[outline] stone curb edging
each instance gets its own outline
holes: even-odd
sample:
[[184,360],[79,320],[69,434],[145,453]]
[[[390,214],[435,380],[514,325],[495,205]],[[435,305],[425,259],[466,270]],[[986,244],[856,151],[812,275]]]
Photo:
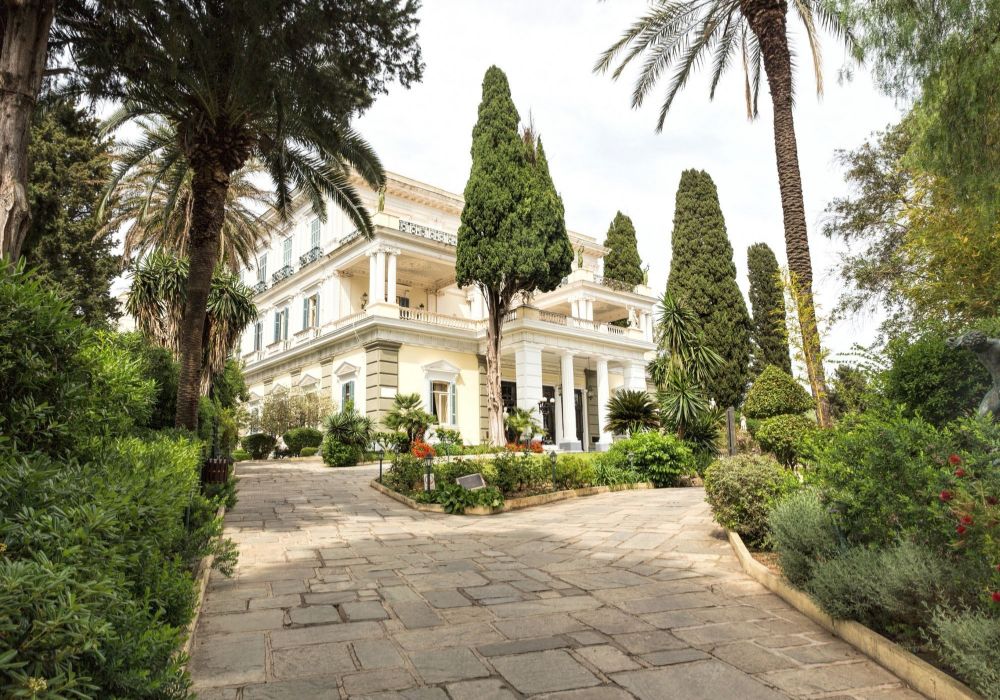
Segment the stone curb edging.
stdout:
[[814,622],[843,640],[896,675],[911,687],[933,700],[984,700],[981,696],[956,679],[904,649],[897,644],[855,621],[834,619],[823,611],[806,593],[797,589],[784,579],[753,558],[738,534],[727,530],[729,541],[746,573]]
[[[189,657],[194,641],[195,633],[204,601],[207,587],[214,560],[214,555],[208,554],[199,561],[197,569],[196,582],[197,596],[193,616],[186,629],[186,637],[180,651],[183,655]],[[220,505],[216,513],[216,520],[224,517],[226,510],[225,505]]]
[[[503,507],[494,509],[483,507],[473,507],[465,510],[464,515],[493,515],[520,509],[576,498],[618,491],[651,489],[655,487],[650,482],[642,482],[637,484],[613,486],[596,486],[565,490],[506,500]],[[376,480],[371,480],[370,486],[381,493],[407,506],[412,509],[424,512],[445,513],[444,507],[439,504],[426,504],[418,502],[386,487]]]

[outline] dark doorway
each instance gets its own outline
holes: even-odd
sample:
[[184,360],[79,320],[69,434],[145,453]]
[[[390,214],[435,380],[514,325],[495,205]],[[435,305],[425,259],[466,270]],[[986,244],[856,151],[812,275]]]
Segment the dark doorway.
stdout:
[[[510,381],[501,381],[501,398],[505,415],[514,409],[517,405],[517,389],[516,382]],[[505,421],[504,426],[505,442],[511,442],[516,441],[517,437],[514,432],[508,429]]]
[[583,433],[584,435],[583,417],[582,390],[578,389],[574,389],[576,424],[576,439],[580,442],[582,449],[586,449],[586,447],[583,443]]
[[543,400],[540,406],[540,418],[544,435],[544,441],[547,443],[554,443],[555,439],[555,386],[542,386]]

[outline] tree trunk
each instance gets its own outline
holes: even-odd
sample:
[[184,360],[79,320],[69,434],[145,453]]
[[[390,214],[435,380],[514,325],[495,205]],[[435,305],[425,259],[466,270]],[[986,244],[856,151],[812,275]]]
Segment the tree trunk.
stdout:
[[505,439],[501,382],[500,349],[503,323],[509,307],[509,302],[504,302],[498,294],[486,293],[488,312],[487,330],[486,373],[488,422],[488,442],[493,445],[504,445]]
[[16,261],[30,224],[30,212],[27,199],[28,171],[28,149],[33,112],[46,65],[48,37],[54,14],[55,0],[5,0],[0,16],[2,23],[2,45],[0,49],[0,256]]
[[792,69],[786,29],[787,0],[740,0],[740,8],[761,46],[763,62],[773,106],[773,124],[776,158],[782,207],[787,259],[799,305],[799,320],[808,374],[820,425],[829,425],[829,413],[820,339],[813,300],[812,283],[813,279],[793,116]]
[[190,236],[188,251],[189,259],[189,273],[186,285],[186,303],[179,330],[180,363],[175,421],[176,427],[196,430],[198,425],[198,408],[204,360],[205,328],[207,305],[213,273],[218,261],[219,243],[225,212],[225,204],[229,183],[229,171],[219,162],[193,162],[192,191],[193,195]]

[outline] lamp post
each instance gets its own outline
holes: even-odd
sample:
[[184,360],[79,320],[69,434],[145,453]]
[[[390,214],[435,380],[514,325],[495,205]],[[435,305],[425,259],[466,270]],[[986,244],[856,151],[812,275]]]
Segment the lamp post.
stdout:
[[425,482],[425,492],[429,492],[431,489],[431,482],[433,471],[432,472],[433,462],[433,456],[429,454],[425,458],[426,471]]
[[551,450],[549,455],[550,459],[551,470],[552,492],[556,491],[556,474],[557,454],[555,450]]
[[383,460],[385,451],[384,448],[378,449],[379,463],[379,476],[378,480],[380,484],[382,483],[383,469]]

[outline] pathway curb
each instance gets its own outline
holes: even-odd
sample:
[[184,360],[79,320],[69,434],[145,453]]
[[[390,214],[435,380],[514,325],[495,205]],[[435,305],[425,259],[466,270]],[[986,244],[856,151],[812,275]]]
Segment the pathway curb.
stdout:
[[[190,653],[193,646],[197,626],[205,598],[206,591],[215,556],[209,553],[199,561],[197,569],[196,582],[197,595],[193,616],[186,629],[186,638],[179,652],[186,657],[190,657]],[[216,520],[224,517],[226,510],[225,505],[220,505],[216,513]]]
[[904,649],[890,640],[855,621],[834,619],[827,614],[806,594],[753,558],[738,534],[727,530],[729,541],[743,569],[747,574],[783,599],[793,607],[817,624],[840,638],[899,677],[911,687],[933,700],[984,700],[981,696],[956,679]]

